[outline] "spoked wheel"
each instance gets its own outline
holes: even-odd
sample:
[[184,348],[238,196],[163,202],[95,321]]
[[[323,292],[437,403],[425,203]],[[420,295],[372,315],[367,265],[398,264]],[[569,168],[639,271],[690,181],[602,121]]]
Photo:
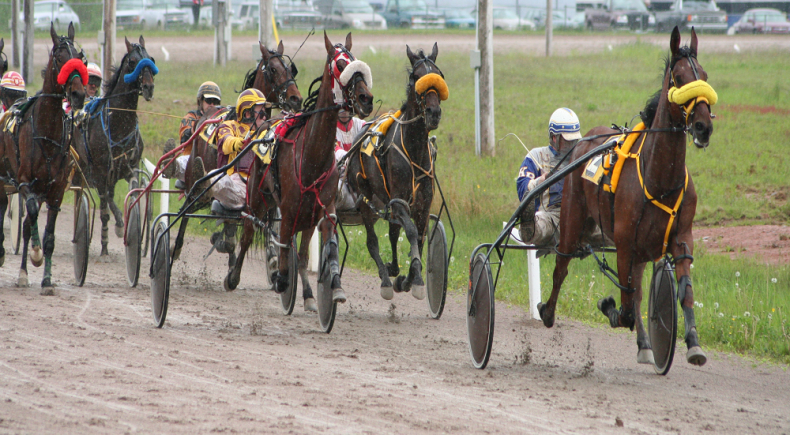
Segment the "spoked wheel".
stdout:
[[[146,210],[143,214],[142,210],[138,214],[141,218],[141,232],[143,240],[141,253],[143,257],[147,256],[151,233],[150,228],[153,217],[153,209]],[[150,183],[150,176],[144,172],[139,172],[136,188],[140,186],[148,186]]]
[[169,233],[165,222],[159,222],[155,228],[154,234],[151,240],[152,249],[151,258],[151,295],[153,316],[158,328],[161,328],[164,324],[167,312],[168,304],[171,268],[170,259],[170,250]]
[[447,240],[443,224],[436,215],[431,215],[428,236],[427,267],[426,278],[427,294],[427,298],[430,314],[433,319],[439,319],[442,315],[445,303],[447,286],[448,266],[449,261],[448,257]]
[[81,287],[85,281],[89,256],[90,233],[89,212],[89,204],[87,194],[81,191],[75,191],[75,221],[73,243],[73,248],[74,254],[73,261],[76,284]]
[[664,260],[654,263],[654,270],[651,282],[648,309],[648,331],[655,362],[654,369],[660,375],[666,375],[672,364],[676,346],[677,328],[677,310],[675,274],[673,266]]
[[467,324],[470,354],[475,368],[482,369],[486,367],[490,357],[493,339],[495,314],[494,289],[490,266],[489,262],[484,254],[478,253],[472,262],[470,273],[470,284],[467,297]]
[[9,196],[10,208],[9,214],[11,227],[11,244],[14,255],[18,255],[21,244],[22,236],[22,227],[26,210],[23,199],[20,193]]
[[[128,212],[128,221],[126,225],[126,242],[125,251],[127,278],[130,286],[134,288],[138,284],[142,253],[142,247],[144,234],[141,227],[140,203],[138,201]],[[130,190],[137,188],[137,181],[133,179],[129,184]],[[129,198],[130,204],[138,197],[134,195]]]
[[[323,332],[330,333],[333,327],[336,315],[337,308],[337,304],[333,299],[333,291],[331,287],[331,281],[332,279],[328,262],[328,252],[324,252],[324,245],[321,243],[319,253],[319,271],[317,287],[317,295],[318,314],[320,326]],[[332,237],[336,239],[337,236],[334,233]]]
[[285,315],[289,315],[292,314],[295,304],[297,292],[298,276],[298,253],[296,249],[296,237],[294,236],[289,250],[288,267],[288,286],[286,291],[280,295],[281,306]]

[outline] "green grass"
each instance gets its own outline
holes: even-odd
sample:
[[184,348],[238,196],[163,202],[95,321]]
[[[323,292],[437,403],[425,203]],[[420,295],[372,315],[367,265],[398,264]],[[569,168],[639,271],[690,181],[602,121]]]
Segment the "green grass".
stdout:
[[[786,180],[787,148],[782,139],[790,135],[786,119],[790,111],[790,58],[783,53],[706,54],[703,49],[698,57],[721,101],[712,110],[717,115],[711,146],[705,151],[689,148],[687,163],[699,196],[696,225],[776,223],[785,224],[790,220],[789,188]],[[556,107],[572,107],[581,119],[583,132],[598,125],[631,123],[649,97],[660,87],[664,50],[648,44],[635,43],[596,55],[577,53],[568,57],[531,57],[520,54],[498,55],[495,60],[496,138],[515,132],[529,148],[546,145],[548,117]],[[514,180],[525,151],[512,136],[498,143],[495,157],[478,159],[474,155],[474,116],[473,77],[467,53],[446,53],[440,48],[437,64],[443,69],[450,89],[450,99],[442,103],[443,119],[437,133],[439,152],[437,171],[454,221],[457,237],[449,272],[451,290],[463,291],[467,285],[469,255],[476,244],[493,241],[518,204]],[[703,345],[790,364],[790,327],[787,323],[790,306],[790,266],[762,266],[755,260],[731,260],[725,256],[708,254],[697,249],[693,275],[699,328]],[[222,88],[225,103],[233,103],[244,73],[255,65],[250,62],[231,62],[226,68],[160,62],[154,101],[140,103],[140,109],[180,116],[194,107],[195,89],[205,80],[215,80]],[[558,316],[604,326],[607,320],[594,308],[597,299],[619,291],[599,273],[591,259],[573,262],[558,305]],[[374,92],[382,111],[398,108],[405,96],[407,60],[405,54],[396,56],[364,50],[364,34],[355,34],[356,54],[373,68]],[[499,300],[526,307],[528,298],[525,254],[513,251],[507,255],[497,289]],[[148,158],[157,159],[165,139],[176,136],[179,120],[142,113],[141,127]],[[360,226],[348,229],[350,245],[349,266],[375,272],[373,261],[369,258]],[[321,73],[323,59],[299,59],[299,82],[304,94],[310,81]],[[544,300],[550,291],[553,256],[543,260],[541,277]],[[385,262],[391,255],[385,228],[380,222],[377,228]],[[407,245],[401,241],[399,257],[405,272]],[[433,42],[426,41],[423,47],[411,47],[429,50]],[[126,190],[119,184],[116,197]],[[650,267],[643,286],[648,287]]]

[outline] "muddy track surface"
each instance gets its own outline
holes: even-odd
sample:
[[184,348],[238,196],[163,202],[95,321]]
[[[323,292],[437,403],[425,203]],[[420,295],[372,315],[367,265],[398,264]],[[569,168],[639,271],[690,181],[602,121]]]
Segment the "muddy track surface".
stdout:
[[127,287],[122,242],[112,234],[110,263],[98,263],[98,228],[93,242],[87,281],[83,288],[72,286],[71,213],[65,206],[60,218],[54,271],[56,296],[39,296],[42,269],[31,269],[32,288],[14,288],[20,257],[9,253],[0,274],[0,433],[450,433],[731,433],[790,433],[790,376],[785,367],[758,365],[729,354],[709,352],[709,363],[701,368],[685,364],[685,346],[678,347],[674,366],[666,377],[655,375],[651,366],[637,365],[634,334],[591,327],[560,318],[553,329],[547,329],[518,309],[497,305],[494,350],[487,370],[472,369],[466,341],[465,301],[460,291],[449,294],[444,315],[439,321],[428,319],[426,302],[401,293],[390,303],[378,297],[378,278],[348,270],[342,279],[350,302],[339,307],[334,330],[328,335],[319,331],[317,316],[305,313],[299,300],[293,316],[284,316],[274,293],[261,289],[263,264],[251,261],[245,268],[239,290],[227,294],[221,287],[225,260],[216,254],[203,261],[207,240],[190,238],[180,260],[174,264],[169,314],[163,330],[153,326],[145,258],[141,283],[136,289]]

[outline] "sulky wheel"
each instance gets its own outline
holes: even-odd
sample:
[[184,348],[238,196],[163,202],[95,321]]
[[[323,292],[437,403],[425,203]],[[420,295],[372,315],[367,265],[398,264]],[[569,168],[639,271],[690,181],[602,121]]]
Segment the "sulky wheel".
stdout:
[[73,262],[76,284],[81,287],[85,281],[89,257],[90,232],[89,213],[89,205],[87,193],[80,191],[75,191],[75,221],[73,241],[73,251],[74,253]]
[[21,194],[19,193],[9,196],[10,208],[9,214],[11,226],[11,244],[13,252],[15,255],[19,254],[20,244],[23,235],[22,228],[26,209],[25,208],[24,202]]
[[654,263],[654,271],[650,286],[650,291],[648,307],[648,331],[655,362],[654,367],[657,374],[666,375],[670,369],[674,356],[677,333],[677,315],[676,284],[673,266],[664,260]]
[[164,324],[167,312],[169,294],[171,265],[170,258],[169,234],[166,223],[160,221],[156,226],[151,241],[152,246],[151,261],[151,295],[153,316],[158,328],[161,328]]
[[[126,267],[128,283],[132,287],[137,287],[141,262],[144,233],[141,227],[140,203],[138,201],[125,215],[129,217],[126,226],[126,242],[125,249]],[[137,181],[133,179],[130,183],[130,190],[137,188]],[[137,195],[134,195],[129,198],[130,204],[137,199]]]
[[274,287],[273,275],[279,268],[279,248],[275,242],[279,239],[280,223],[281,216],[278,207],[267,213],[269,224],[264,229],[265,260],[266,266],[266,272],[265,281],[270,289]]
[[[331,287],[331,282],[332,278],[328,261],[329,252],[325,252],[323,242],[319,251],[319,269],[317,289],[317,299],[319,323],[322,331],[328,333],[332,330],[336,315],[337,308],[337,304],[333,299],[333,291]],[[337,235],[333,233],[332,237],[336,239]]]
[[475,368],[482,369],[486,367],[491,353],[494,330],[495,308],[493,281],[489,262],[483,253],[478,253],[471,264],[470,271],[470,284],[467,297],[467,324],[470,354]]
[[280,299],[283,312],[286,315],[290,315],[293,311],[295,304],[297,294],[298,276],[298,253],[296,247],[296,237],[294,236],[289,250],[288,267],[288,286],[286,291],[280,295]]
[[426,278],[427,298],[430,314],[433,319],[439,319],[443,312],[446,297],[448,270],[449,261],[448,257],[447,240],[443,224],[435,215],[431,215],[428,236],[427,267]]
[[[141,219],[141,231],[143,239],[142,248],[141,252],[143,257],[147,256],[149,249],[151,230],[150,226],[153,219],[153,209],[148,205],[148,201],[146,201],[146,209],[145,213],[140,213]],[[142,171],[138,173],[137,183],[134,188],[141,186],[148,186],[150,183],[150,176],[146,173]]]

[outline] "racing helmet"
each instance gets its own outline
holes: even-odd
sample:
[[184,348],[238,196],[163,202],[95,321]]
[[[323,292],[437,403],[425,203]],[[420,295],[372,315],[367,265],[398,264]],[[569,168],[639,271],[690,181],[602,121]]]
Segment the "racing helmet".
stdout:
[[262,105],[266,103],[266,100],[263,94],[260,90],[253,88],[242,91],[237,100],[236,109],[237,119],[243,122],[250,122],[250,119],[244,119],[243,116],[244,111],[251,108],[256,105]]
[[201,99],[205,99],[212,98],[221,101],[221,92],[219,86],[215,83],[210,81],[206,81],[200,85],[197,94],[197,100],[200,104]]
[[561,134],[565,140],[570,141],[581,139],[580,128],[580,122],[574,111],[568,108],[559,108],[553,112],[550,118],[548,130],[550,135],[554,135]]
[[92,77],[97,77],[102,80],[102,73],[101,69],[96,63],[92,62],[88,63],[87,68],[89,78]]
[[25,91],[25,82],[22,76],[18,72],[14,71],[9,71],[3,75],[0,81],[0,87],[13,91]]

